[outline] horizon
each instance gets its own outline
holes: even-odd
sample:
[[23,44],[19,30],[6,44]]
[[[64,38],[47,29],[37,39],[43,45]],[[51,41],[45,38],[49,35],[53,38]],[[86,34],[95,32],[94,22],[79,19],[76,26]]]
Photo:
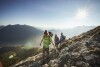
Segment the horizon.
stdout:
[[[44,30],[48,29],[46,30],[62,30],[71,29],[79,27],[98,27],[94,25],[88,26],[85,25],[72,27],[66,28],[47,28],[39,27],[28,25],[29,26],[34,27],[38,29]],[[13,25],[27,25],[25,24],[9,24],[7,25],[0,25],[0,26],[4,26]],[[99,24],[98,26],[100,26]]]
[[79,26],[99,26],[100,24],[99,19],[100,15],[99,11],[100,13],[100,7],[99,9],[100,4],[100,0],[61,0],[63,1],[59,0],[41,0],[43,1],[39,0],[11,0],[7,1],[9,0],[0,0],[0,23],[1,21],[0,25],[9,25],[9,24],[13,25],[15,24],[28,25],[44,29],[62,29],[73,28]]

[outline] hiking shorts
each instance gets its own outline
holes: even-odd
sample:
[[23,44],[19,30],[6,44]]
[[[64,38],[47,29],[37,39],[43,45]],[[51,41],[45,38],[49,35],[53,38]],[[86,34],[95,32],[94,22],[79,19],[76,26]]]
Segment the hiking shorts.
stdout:
[[43,53],[47,52],[45,53],[49,54],[49,48],[47,48],[43,46]]

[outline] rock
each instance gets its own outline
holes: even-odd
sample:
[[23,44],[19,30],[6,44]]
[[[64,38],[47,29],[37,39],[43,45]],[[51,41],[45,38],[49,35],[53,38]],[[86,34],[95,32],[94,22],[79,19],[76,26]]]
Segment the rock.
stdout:
[[45,64],[41,67],[49,67],[49,65],[47,64]]
[[89,64],[83,61],[77,61],[76,63],[76,67],[89,67]]
[[93,60],[95,57],[96,56],[92,54],[88,56],[83,57],[88,61],[89,60]]
[[43,57],[42,53],[32,57],[27,58],[27,59],[22,61],[15,65],[19,67],[20,66],[27,65],[25,66],[31,65],[32,67],[32,62],[34,61],[39,62],[40,66],[45,67],[99,67],[100,65],[100,26],[96,28],[85,33],[83,33],[77,36],[71,38],[67,40],[60,45],[58,50],[60,51],[56,51],[56,49],[51,49],[50,51],[50,55],[49,60],[47,59],[43,60],[45,61],[45,63],[41,63],[43,62],[42,56]]

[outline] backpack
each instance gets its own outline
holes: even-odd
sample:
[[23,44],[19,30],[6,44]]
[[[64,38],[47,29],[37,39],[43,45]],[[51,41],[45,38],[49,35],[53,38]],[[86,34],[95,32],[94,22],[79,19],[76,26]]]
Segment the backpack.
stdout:
[[64,40],[65,42],[66,36],[62,35],[60,38],[60,42],[61,44]]
[[59,38],[57,36],[55,39],[55,42],[59,42]]
[[53,35],[53,33],[51,33],[51,38]]

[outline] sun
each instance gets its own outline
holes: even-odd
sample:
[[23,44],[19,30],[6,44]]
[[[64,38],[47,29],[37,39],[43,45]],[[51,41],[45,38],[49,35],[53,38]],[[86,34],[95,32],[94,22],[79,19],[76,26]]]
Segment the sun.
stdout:
[[86,18],[88,14],[86,9],[78,9],[78,11],[76,13],[76,17],[77,19],[81,19]]

